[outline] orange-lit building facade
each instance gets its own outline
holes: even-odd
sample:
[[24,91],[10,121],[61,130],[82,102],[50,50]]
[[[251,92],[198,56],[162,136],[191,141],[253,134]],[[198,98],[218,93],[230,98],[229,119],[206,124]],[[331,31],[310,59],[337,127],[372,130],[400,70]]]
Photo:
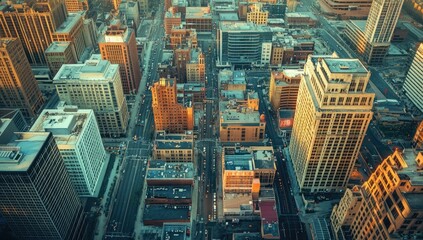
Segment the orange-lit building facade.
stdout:
[[247,20],[248,22],[252,22],[259,25],[267,25],[268,16],[269,12],[267,11],[263,11],[260,4],[253,4],[248,7],[247,18]]
[[64,2],[60,0],[51,0],[47,1],[25,1],[25,3],[8,5],[8,4],[2,6],[0,10],[0,37],[8,37],[19,38],[22,43],[26,56],[30,64],[35,65],[45,65],[46,63],[44,52],[49,46],[53,40],[52,38],[52,34],[65,20],[67,16],[67,12]]
[[165,34],[168,35],[170,34],[173,27],[175,27],[180,26],[182,22],[181,13],[175,11],[177,10],[173,7],[172,7],[165,13],[164,20]]
[[186,9],[185,20],[185,24],[187,29],[194,29],[198,32],[211,32],[212,28],[212,16],[210,12],[210,7],[187,7]]
[[338,239],[344,239],[345,231],[354,239],[401,239],[408,238],[421,239],[423,236],[423,226],[422,222],[423,218],[423,185],[422,178],[419,172],[423,166],[423,153],[410,148],[402,151],[397,150],[383,161],[375,170],[367,181],[361,186],[355,186],[352,190],[348,189],[338,205],[334,207],[331,216],[332,227]]
[[184,99],[180,104],[177,98],[176,79],[168,79],[162,78],[157,82],[155,83],[151,89],[152,95],[152,105],[154,117],[155,127],[156,131],[164,130],[170,133],[183,133],[188,130],[193,130],[194,116],[193,108],[191,102]]
[[332,192],[345,190],[366,132],[373,115],[372,108],[375,95],[366,91],[370,76],[370,72],[366,69],[358,59],[340,59],[333,56],[323,56],[310,56],[304,68],[304,72],[299,88],[292,133],[289,149],[295,172],[301,191],[306,192]]
[[169,42],[169,48],[171,49],[175,49],[187,46],[187,47],[192,48],[196,48],[198,45],[197,38],[197,34],[195,29],[187,29],[179,26],[177,27],[173,27],[170,31],[170,35],[168,36]]
[[140,66],[137,51],[137,45],[134,30],[125,26],[123,26],[118,23],[109,26],[105,34],[99,42],[99,46],[102,58],[103,59],[108,60],[113,64],[119,64],[122,86],[125,94],[137,93],[141,78]]
[[205,56],[201,50],[201,49],[196,48],[198,49],[191,49],[190,60],[186,65],[186,74],[187,82],[204,82],[205,80]]
[[0,108],[19,108],[26,118],[35,117],[43,105],[44,101],[41,92],[38,87],[30,66],[25,56],[24,50],[19,39],[15,38],[0,38]]
[[65,0],[65,2],[66,8],[69,13],[74,13],[76,12],[89,10],[88,0]]
[[269,99],[271,104],[274,111],[278,110],[280,108],[285,109],[289,109],[294,110],[296,106],[298,91],[303,72],[303,70],[297,70],[287,69],[282,71],[275,71],[271,73],[269,92]]

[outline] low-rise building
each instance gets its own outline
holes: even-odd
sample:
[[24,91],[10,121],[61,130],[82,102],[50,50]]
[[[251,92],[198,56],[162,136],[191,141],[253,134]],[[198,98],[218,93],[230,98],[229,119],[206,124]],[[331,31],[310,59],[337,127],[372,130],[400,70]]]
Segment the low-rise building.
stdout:
[[146,175],[146,179],[147,185],[162,186],[162,185],[166,186],[171,185],[171,186],[176,185],[193,185],[194,172],[193,163],[169,163],[162,160],[151,160],[148,165]]
[[290,12],[285,14],[285,22],[287,27],[290,28],[313,28],[317,26],[317,22],[318,22],[317,18],[313,13],[309,12]]
[[187,29],[196,29],[197,32],[211,32],[212,28],[212,15],[210,12],[210,7],[188,7],[186,8],[185,19],[185,24]]
[[161,240],[190,240],[191,238],[191,232],[189,223],[177,223],[171,222],[173,223],[164,223],[163,226],[162,232],[162,236]]
[[150,205],[153,204],[191,204],[192,200],[192,186],[188,185],[172,186],[173,185],[166,186],[164,185],[158,186],[151,185],[147,187],[145,203]]
[[275,34],[272,44],[271,53],[270,64],[273,65],[278,66],[296,64],[305,62],[308,56],[314,53],[314,42],[311,38],[312,35],[306,30],[302,31],[291,29],[284,29],[286,31]]
[[267,23],[269,12],[262,9],[261,4],[253,4],[248,6],[247,15],[247,22],[252,22],[259,25],[267,25]]
[[22,132],[26,130],[27,130],[28,124],[25,119],[23,115],[19,109],[14,109],[0,108],[0,144],[6,144],[15,136],[15,132]]
[[174,134],[166,133],[166,131],[157,131],[153,147],[153,158],[163,160],[167,162],[194,162],[194,139],[192,131],[187,131],[181,134]]
[[169,35],[170,34],[173,27],[180,26],[182,22],[181,13],[176,11],[177,10],[173,7],[172,7],[165,13],[164,20],[165,34]]
[[219,72],[218,77],[218,89],[225,90],[236,90],[245,91],[246,89],[246,85],[245,70],[235,70],[233,71],[228,69],[224,69]]
[[146,205],[144,209],[143,216],[142,218],[144,225],[163,226],[164,223],[172,222],[190,222],[191,214],[191,205],[179,205],[163,204],[164,205],[155,204],[153,205]]
[[272,107],[275,112],[280,108],[287,110],[294,110],[296,106],[298,91],[302,75],[304,71],[295,69],[287,69],[280,71],[273,71],[270,78],[269,97],[270,102]]

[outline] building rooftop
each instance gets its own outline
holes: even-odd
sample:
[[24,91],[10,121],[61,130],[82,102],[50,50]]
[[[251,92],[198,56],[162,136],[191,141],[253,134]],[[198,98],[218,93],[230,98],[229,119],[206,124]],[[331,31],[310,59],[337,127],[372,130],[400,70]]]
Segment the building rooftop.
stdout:
[[[220,101],[219,105],[221,121],[221,126],[239,125],[248,126],[257,126],[261,123],[260,114],[259,112],[247,107],[233,99],[227,101]],[[236,92],[232,92],[233,94]]]
[[253,161],[252,154],[248,152],[244,151],[243,152],[235,153],[237,154],[227,155],[225,153],[224,162],[225,166],[225,170],[247,171],[253,171]]
[[116,23],[115,25],[108,26],[108,27],[105,33],[99,38],[98,43],[124,43],[122,42],[128,43],[131,36],[134,31],[133,29],[123,25],[120,25],[120,23]]
[[193,148],[193,144],[191,140],[191,142],[183,141],[155,141],[154,144],[156,149],[191,149]]
[[261,240],[261,234],[259,233],[233,233],[233,235],[232,239],[235,240]]
[[95,54],[93,54],[90,59],[83,64],[63,64],[59,71],[54,78],[54,81],[69,80],[87,80],[98,81],[102,80],[102,81],[106,80],[107,81],[114,80],[114,76],[119,72],[119,64],[112,64],[107,60],[102,60],[97,58],[99,57]]
[[222,21],[239,21],[239,18],[237,14],[235,13],[219,13],[219,20]]
[[263,25],[258,25],[251,22],[237,21],[222,21],[221,20],[219,29],[222,31],[226,31],[247,32],[271,32],[271,28],[269,26]]
[[332,73],[366,73],[366,75],[369,71],[364,66],[359,59],[351,59],[331,58],[325,58],[324,57],[323,62],[325,62],[329,69]]
[[272,147],[268,147],[268,149],[263,149],[257,150],[259,149],[253,149],[254,161],[254,165],[255,169],[275,169],[275,159],[273,155],[273,149]]
[[228,69],[224,69],[219,72],[218,77],[219,82],[225,84],[244,85],[246,85],[245,71],[243,70],[238,70],[232,71]]
[[80,21],[82,22],[83,15],[84,11],[79,12],[70,14],[69,14],[65,21],[59,26],[53,34],[69,34],[71,30],[75,27],[78,22]]
[[83,129],[87,127],[87,120],[90,115],[94,115],[93,110],[89,109],[79,109],[75,106],[68,106],[61,109],[53,109],[43,110],[29,131],[34,132],[51,132],[53,135],[57,144],[60,145],[74,145],[78,140]]
[[403,194],[405,198],[410,206],[411,209],[416,210],[423,210],[423,200],[422,202],[423,193],[405,193]]
[[279,118],[284,119],[293,118],[295,113],[295,110],[291,110],[279,109]]
[[185,133],[166,133],[166,131],[156,131],[155,140],[193,140],[193,131],[187,130],[189,131],[185,131]]
[[243,90],[221,90],[221,92],[220,93],[222,98],[229,99],[245,100],[245,95]]
[[403,150],[403,152],[402,157],[407,166],[401,169],[398,169],[397,172],[400,178],[405,179],[403,178],[409,179],[412,185],[423,185],[423,178],[421,174],[421,171],[418,170],[420,169],[418,166],[416,162],[416,157],[417,159],[418,155],[414,150],[415,149],[407,148]]
[[162,235],[162,240],[185,240],[190,239],[190,228],[188,223],[165,223],[163,224]]
[[314,20],[317,20],[317,17],[311,12],[289,12],[285,13],[285,16],[288,17],[305,18],[310,18]]
[[147,169],[146,177],[152,179],[192,179],[194,176],[194,172],[193,163],[168,163],[162,160],[151,160]]
[[203,18],[210,19],[212,18],[212,14],[210,12],[210,7],[186,7],[186,12],[185,17],[186,19],[197,18]]
[[46,55],[48,53],[61,53],[65,52],[66,49],[69,48],[71,43],[69,42],[52,42],[48,48],[45,51]]
[[182,13],[178,12],[167,11],[165,14],[165,18],[181,18],[181,14]]
[[26,172],[36,158],[38,154],[42,149],[50,133],[48,132],[20,132],[16,134],[16,139],[11,141],[6,145],[0,145],[0,172]]
[[184,220],[189,221],[190,217],[190,206],[188,205],[177,205],[159,204],[155,204],[153,205],[146,205],[144,209],[143,218],[143,220],[163,220],[167,222],[175,221],[175,220],[179,221]]
[[181,84],[177,84],[177,87],[178,91],[191,92],[201,92],[205,91],[205,84],[203,83],[183,83]]
[[273,188],[260,188],[259,197],[261,199],[275,199],[275,193]]
[[364,32],[367,21],[365,20],[350,20],[351,23],[358,27],[358,29],[362,31],[363,32]]
[[201,53],[202,53],[200,49],[196,48],[194,48],[190,50],[190,63],[199,63],[199,57]]
[[151,186],[151,185],[147,187],[147,198],[176,199],[190,199],[192,196],[192,189],[190,185],[174,186]]
[[263,201],[260,201],[259,204],[261,221],[262,235],[265,236],[278,237],[279,235],[279,227],[277,209],[276,205],[275,200],[267,200]]

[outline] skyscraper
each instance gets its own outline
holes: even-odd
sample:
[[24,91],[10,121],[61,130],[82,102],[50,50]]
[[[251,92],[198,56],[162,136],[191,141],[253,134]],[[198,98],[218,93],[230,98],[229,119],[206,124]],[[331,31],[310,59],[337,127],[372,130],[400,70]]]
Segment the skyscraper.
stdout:
[[331,222],[337,239],[423,239],[423,223],[422,225],[423,211],[423,201],[421,201],[423,196],[422,185],[422,177],[420,173],[423,164],[423,153],[414,149],[408,148],[401,151],[396,151],[385,159],[375,170],[370,176],[368,180],[361,186],[355,186],[351,189],[347,190],[338,205],[334,207],[331,216]]
[[157,82],[155,83],[151,89],[152,95],[152,105],[154,117],[155,127],[156,131],[164,130],[170,133],[183,133],[187,130],[193,130],[193,119],[194,115],[191,101],[184,99],[179,103],[177,98],[176,79],[168,79],[162,78]]
[[357,20],[348,22],[345,32],[347,39],[356,49],[362,56],[363,60],[372,65],[381,65],[388,51],[394,30],[396,26],[404,0],[374,0],[372,3],[367,21],[361,20],[363,21]]
[[0,107],[5,108],[19,108],[26,118],[34,117],[43,104],[43,100],[41,92],[38,87],[30,66],[26,57],[20,41],[16,38],[0,38]]
[[30,130],[32,132],[40,132],[44,131],[52,133],[54,137],[66,167],[74,188],[80,197],[97,197],[103,180],[102,175],[106,162],[107,155],[103,145],[98,126],[94,113],[91,109],[79,109],[74,106],[69,106],[59,109],[52,109],[44,110],[35,122]]
[[0,6],[0,37],[12,37],[19,38],[22,42],[24,50],[30,64],[38,64],[45,65],[46,63],[44,52],[48,47],[52,41],[52,33],[65,21],[67,14],[65,5],[63,0],[48,0],[44,1],[25,1],[22,3],[14,3]]
[[100,55],[94,54],[91,59],[86,61],[85,64],[64,64],[55,77],[53,81],[60,99],[68,104],[77,106],[82,109],[93,109],[99,126],[100,132],[102,136],[116,137],[125,135],[128,122],[128,112],[125,98],[123,93],[121,81],[119,73],[119,66],[116,64],[111,64],[106,60],[101,60]]
[[137,52],[137,48],[134,30],[122,25],[118,21],[110,26],[108,28],[104,36],[99,41],[99,46],[102,58],[108,60],[113,64],[119,64],[121,79],[124,93],[127,94],[136,93],[138,89],[141,78],[141,74]]
[[406,78],[403,88],[407,97],[411,100],[418,109],[423,112],[423,77],[422,79],[423,73],[423,43],[420,43],[408,72]]
[[89,7],[88,0],[64,0],[66,7],[67,11],[70,13],[72,13],[81,11],[85,11],[89,9]]
[[59,151],[51,133],[43,132],[22,132],[16,134],[16,139],[11,141],[6,145],[0,145],[0,213],[6,220],[12,231],[21,239],[83,239],[79,232],[84,219],[81,203],[72,185]]
[[299,185],[302,191],[307,192],[332,191],[342,190],[345,188],[356,159],[366,131],[372,118],[372,109],[374,94],[365,92],[369,81],[370,73],[358,59],[341,59],[330,56],[309,56],[305,66],[304,73],[300,84],[293,127],[289,149]]

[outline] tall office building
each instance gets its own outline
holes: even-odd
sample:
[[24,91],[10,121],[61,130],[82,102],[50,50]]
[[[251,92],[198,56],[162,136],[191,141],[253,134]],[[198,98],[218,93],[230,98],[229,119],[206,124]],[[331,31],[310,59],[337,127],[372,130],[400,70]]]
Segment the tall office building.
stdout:
[[103,145],[98,126],[93,110],[78,109],[76,106],[69,106],[61,109],[49,109],[42,112],[30,130],[32,132],[40,132],[44,131],[52,133],[54,137],[66,167],[74,188],[80,197],[97,197],[101,186],[105,168],[107,155]]
[[298,182],[302,191],[307,192],[332,191],[344,190],[352,170],[368,126],[372,118],[372,109],[374,94],[365,92],[371,74],[358,59],[341,59],[330,56],[309,56],[304,69],[304,74],[300,84],[289,150]]
[[38,87],[30,66],[25,56],[24,50],[19,39],[15,38],[0,38],[0,107],[5,108],[19,108],[26,118],[34,117],[43,105],[43,100],[41,92]]
[[151,89],[152,95],[152,105],[154,117],[155,127],[156,131],[164,130],[170,133],[183,133],[187,130],[193,130],[194,114],[193,107],[191,102],[183,98],[179,103],[177,97],[176,79],[168,79],[162,78],[157,82],[155,83]]
[[423,112],[423,77],[422,79],[423,73],[423,43],[420,43],[408,72],[406,78],[403,88],[407,97],[408,97],[421,112]]
[[98,123],[101,135],[111,137],[125,136],[128,122],[128,112],[125,97],[123,93],[121,81],[119,73],[119,66],[116,64],[111,64],[106,60],[101,60],[101,55],[92,55],[91,59],[86,61],[85,64],[64,64],[56,75],[53,81],[61,101],[65,101],[68,105],[75,105],[82,109],[93,109]]
[[217,49],[218,65],[228,65],[233,64],[240,65],[261,64],[262,49],[267,47],[266,43],[272,43],[272,33],[270,27],[261,25],[257,25],[251,22],[236,22],[222,21],[217,32]]
[[81,203],[72,185],[63,160],[51,133],[43,132],[21,132],[16,134],[15,139],[10,141],[7,145],[0,145],[0,213],[6,220],[11,229],[19,239],[84,239],[80,232],[84,217],[83,210]]
[[53,77],[54,76],[55,76],[60,69],[63,64],[73,64],[77,63],[77,59],[70,42],[52,42],[45,52],[46,62],[47,60],[47,65]]
[[388,51],[390,44],[401,10],[404,0],[376,0],[372,2],[367,21],[350,21],[347,25],[345,32],[347,39],[356,49],[362,56],[363,60],[372,65],[381,65]]
[[108,60],[113,64],[119,64],[121,79],[124,93],[129,94],[136,93],[138,89],[141,78],[141,74],[140,69],[137,51],[137,47],[134,30],[118,23],[115,23],[109,26],[104,36],[99,41],[99,46],[102,58]]
[[0,37],[12,37],[20,39],[24,48],[25,53],[31,65],[45,65],[46,63],[44,52],[52,42],[52,33],[65,21],[67,14],[65,5],[63,0],[48,0],[44,1],[25,1],[22,3],[13,3],[9,2],[5,5],[0,6]]
[[405,149],[401,151],[398,150],[386,158],[375,170],[364,184],[360,186],[355,186],[351,189],[347,189],[339,204],[334,207],[331,216],[331,221],[336,239],[423,239],[423,203],[422,199],[423,195],[421,169],[423,165],[423,153],[414,149]]
[[53,41],[58,42],[69,42],[71,46],[72,50],[75,54],[77,60],[81,60],[81,56],[86,48],[84,37],[83,21],[83,12],[80,12],[69,15],[66,19],[56,30],[52,35]]

